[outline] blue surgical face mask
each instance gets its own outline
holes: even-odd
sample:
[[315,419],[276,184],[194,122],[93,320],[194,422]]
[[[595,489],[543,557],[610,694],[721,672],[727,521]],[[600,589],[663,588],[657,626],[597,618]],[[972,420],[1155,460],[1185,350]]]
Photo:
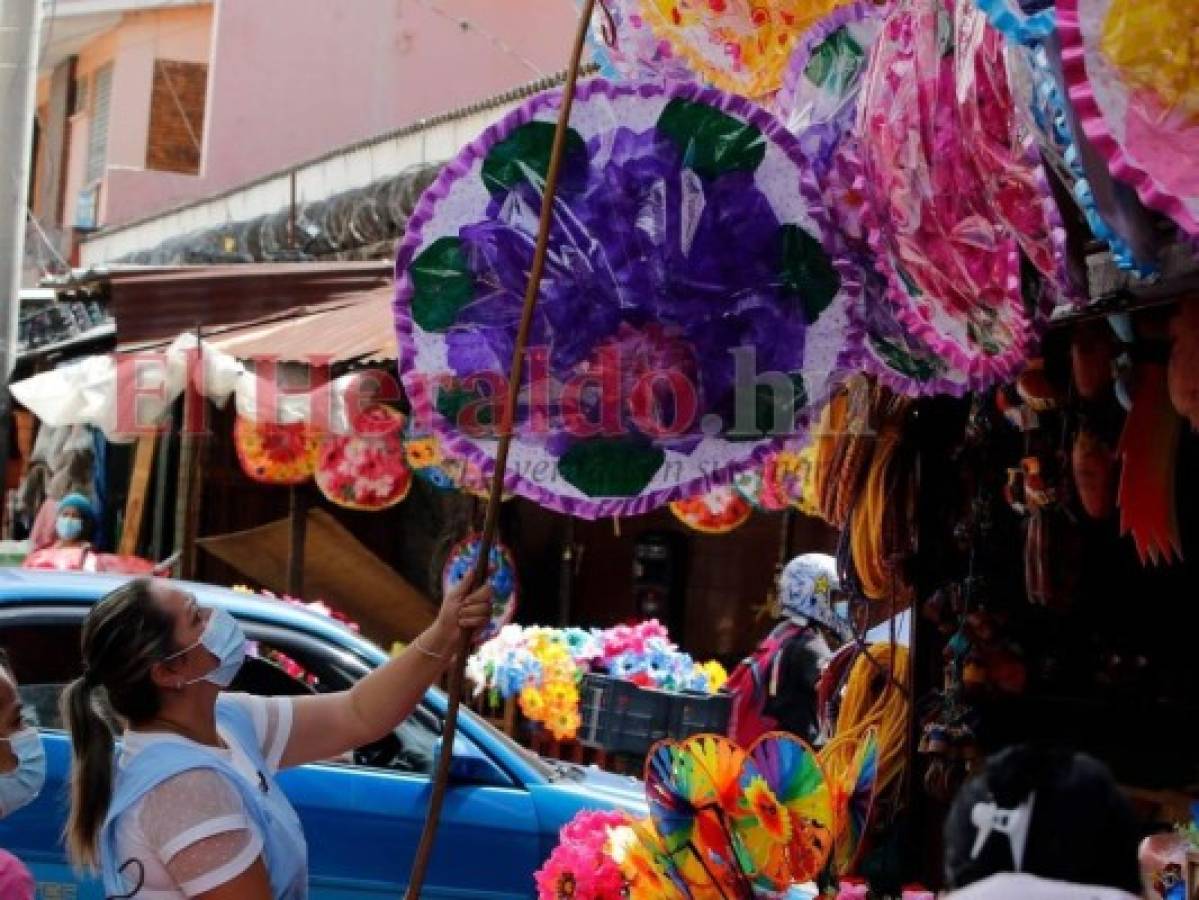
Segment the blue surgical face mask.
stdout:
[[232,683],[244,661],[246,653],[246,638],[237,620],[224,609],[213,609],[198,641],[168,657],[168,661],[201,645],[218,659],[217,667],[204,675],[185,683],[190,685],[203,679],[225,689]]
[[59,538],[63,540],[76,540],[81,536],[83,528],[83,523],[81,519],[63,515],[59,515],[56,521],[56,532]]
[[13,771],[0,774],[0,820],[27,805],[37,798],[44,784],[46,772],[46,759],[40,736],[36,729],[26,726],[6,739],[18,763]]

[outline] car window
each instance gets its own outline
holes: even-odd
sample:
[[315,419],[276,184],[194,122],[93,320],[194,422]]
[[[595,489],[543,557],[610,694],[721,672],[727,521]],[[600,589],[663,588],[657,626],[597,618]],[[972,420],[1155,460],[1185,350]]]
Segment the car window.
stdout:
[[80,645],[80,629],[77,624],[67,623],[44,624],[0,627],[0,642],[9,656],[18,684],[22,702],[36,726],[47,729],[63,729],[58,707],[61,694],[66,685],[81,674],[82,668],[78,649]]
[[[275,633],[252,642],[251,650],[254,655],[281,671],[306,690],[319,693],[348,689],[369,670],[365,665],[358,665],[339,657],[317,642],[289,640],[287,633]],[[441,731],[441,718],[423,706],[419,706],[392,734],[367,746],[359,748],[351,755],[333,762],[399,771],[414,774],[431,774],[435,764],[435,745]],[[279,693],[268,689],[266,685],[248,685],[242,689],[255,693]],[[250,626],[251,635],[255,633],[254,627]]]
[[[339,655],[312,638],[301,639],[277,628],[266,629],[247,622],[247,630],[251,637],[250,654],[230,689],[266,696],[293,696],[346,689],[369,670],[365,664]],[[74,620],[15,625],[0,621],[0,644],[9,653],[22,700],[38,728],[65,731],[58,705],[65,686],[81,674],[80,645],[80,625]],[[441,718],[422,705],[390,735],[334,762],[419,774],[431,774],[435,763],[435,745],[441,730]],[[107,707],[101,690],[96,699],[115,731],[121,730],[117,716]]]

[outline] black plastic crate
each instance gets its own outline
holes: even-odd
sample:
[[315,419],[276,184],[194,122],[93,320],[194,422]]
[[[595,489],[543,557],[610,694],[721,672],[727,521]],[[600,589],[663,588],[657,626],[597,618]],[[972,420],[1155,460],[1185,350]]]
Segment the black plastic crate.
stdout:
[[710,695],[697,692],[683,692],[672,696],[672,706],[668,734],[673,740],[682,740],[696,734],[709,733],[724,735],[727,731],[731,710],[732,696],[725,694],[716,694]]
[[662,691],[642,688],[632,683],[593,673],[584,676],[580,689],[580,714],[581,722],[578,738],[584,745],[601,748],[612,753],[644,755],[655,742],[667,737],[671,716],[673,695]]

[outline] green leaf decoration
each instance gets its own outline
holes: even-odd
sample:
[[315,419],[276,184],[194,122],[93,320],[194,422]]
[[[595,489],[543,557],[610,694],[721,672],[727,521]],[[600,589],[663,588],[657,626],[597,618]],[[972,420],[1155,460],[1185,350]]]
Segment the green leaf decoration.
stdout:
[[805,69],[804,73],[809,82],[824,89],[841,93],[858,78],[864,63],[864,51],[850,33],[847,26],[842,26],[829,35],[815,50]]
[[[552,122],[533,121],[521,126],[505,139],[491,147],[482,166],[482,180],[491,194],[504,193],[522,181],[544,186],[547,176],[556,126]],[[573,129],[567,129],[564,148],[564,171],[577,167],[578,161],[586,165],[587,154],[585,142],[579,133]]]
[[460,424],[463,411],[466,407],[474,403],[481,403],[478,418],[478,425],[489,428],[494,425],[492,413],[492,400],[480,392],[467,390],[458,385],[443,387],[438,390],[435,402],[436,411],[446,420],[456,425]]
[[782,247],[781,276],[784,285],[803,298],[805,320],[809,325],[816,321],[836,296],[841,286],[841,278],[834,266],[831,258],[817,239],[795,224],[782,225]]
[[475,290],[474,276],[470,271],[461,240],[455,237],[442,237],[426,247],[411,263],[408,270],[414,286],[411,303],[413,322],[425,332],[441,332],[454,324],[461,309],[473,298]]
[[767,147],[765,137],[758,128],[704,104],[675,98],[668,103],[659,117],[657,128],[679,148],[684,164],[704,178],[715,178],[727,173],[737,171],[754,172],[764,159]]
[[567,482],[589,497],[631,497],[640,494],[652,480],[664,462],[665,454],[660,448],[628,438],[592,438],[574,445],[561,457],[558,471]]
[[926,383],[945,373],[946,366],[943,360],[928,354],[914,355],[897,343],[880,336],[871,335],[870,340],[876,352],[892,370],[921,383]]

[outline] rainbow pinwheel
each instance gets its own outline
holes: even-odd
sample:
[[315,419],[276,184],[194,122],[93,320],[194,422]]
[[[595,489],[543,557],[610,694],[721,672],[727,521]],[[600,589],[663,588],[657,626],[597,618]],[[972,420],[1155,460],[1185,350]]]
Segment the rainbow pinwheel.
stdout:
[[832,850],[836,824],[830,790],[821,766],[813,750],[799,738],[786,733],[769,733],[759,738],[749,749],[742,769],[735,831],[750,860],[758,882],[779,889],[814,879],[825,868]]
[[1057,13],[1068,92],[1088,137],[1108,162],[1113,174],[1134,187],[1145,204],[1167,214],[1191,235],[1199,235],[1199,65],[1196,61],[1195,37],[1199,32],[1199,5],[1192,0],[1058,0]]
[[[508,489],[551,508],[586,518],[638,514],[726,483],[804,429],[810,413],[839,383],[857,355],[850,308],[857,297],[856,273],[839,255],[822,199],[804,178],[805,157],[796,139],[776,119],[746,101],[697,86],[614,85],[598,79],[580,84],[572,113],[545,274],[532,325],[527,387],[519,400],[508,470]],[[494,470],[501,403],[530,266],[559,92],[541,94],[489,129],[448,165],[419,203],[397,255],[397,323],[403,380],[417,420],[431,423],[447,452],[477,465],[484,478]],[[785,376],[794,390],[738,397],[738,370],[751,359],[756,371]]]
[[725,897],[745,897],[750,893],[750,880],[746,874],[746,858],[732,829],[732,816],[737,808],[740,778],[746,753],[722,735],[698,735],[681,743],[663,742],[652,748],[647,759],[645,777],[647,802],[664,851],[688,884],[706,885]]
[[686,60],[699,77],[719,88],[751,98],[765,98],[779,89],[789,57],[801,35],[820,17],[836,6],[836,0],[642,0],[643,15],[659,36],[669,42],[677,54]]
[[[492,589],[492,608],[490,621],[474,636],[477,642],[482,643],[496,636],[502,627],[514,619],[517,606],[517,582],[515,562],[511,553],[505,545],[497,541],[491,547],[489,560],[491,572],[488,578],[488,583]],[[469,577],[473,571],[479,552],[479,537],[470,537],[458,543],[450,552],[443,569],[442,584],[443,595]]]
[[848,763],[842,770],[827,754],[831,751],[836,756],[838,749],[831,745],[819,754],[830,781],[834,809],[837,815],[834,867],[839,875],[852,874],[858,862],[863,846],[863,840],[872,815],[879,769],[879,744],[876,729],[870,729],[859,741],[840,750],[843,754],[853,753]]

